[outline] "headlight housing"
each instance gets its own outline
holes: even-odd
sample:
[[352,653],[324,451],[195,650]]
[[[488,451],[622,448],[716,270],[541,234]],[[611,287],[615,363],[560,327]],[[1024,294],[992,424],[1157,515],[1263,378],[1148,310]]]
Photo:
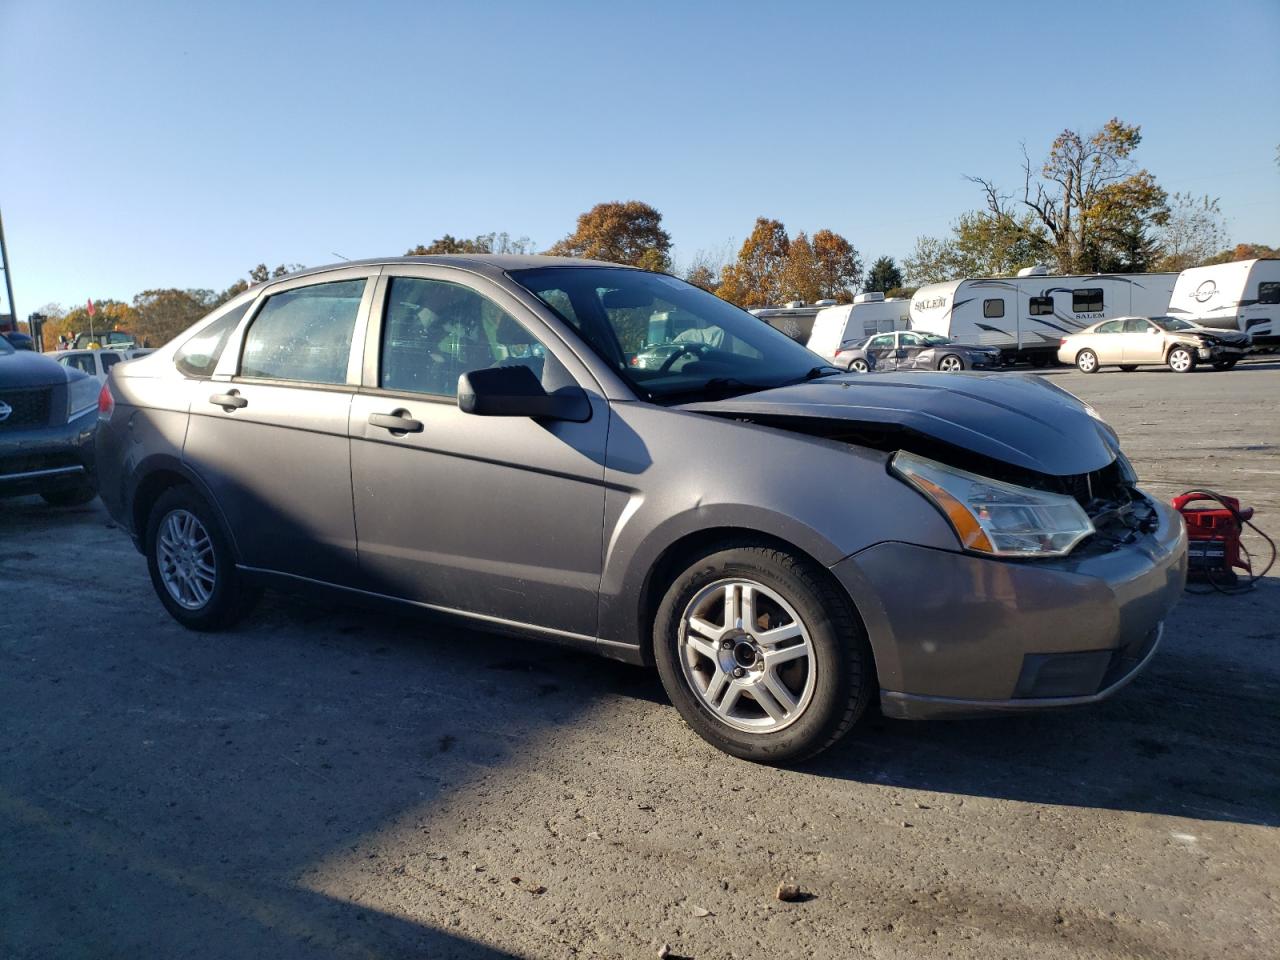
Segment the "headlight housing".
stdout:
[[898,451],[890,462],[891,471],[922,493],[948,518],[965,550],[988,555],[1008,557],[1046,557],[1066,555],[1082,540],[1095,531],[1091,520],[1076,500],[1069,496],[1018,486],[967,472],[906,451]]
[[98,398],[101,386],[96,378],[85,375],[68,381],[68,403],[67,418],[68,422],[92,410],[96,410],[98,405]]

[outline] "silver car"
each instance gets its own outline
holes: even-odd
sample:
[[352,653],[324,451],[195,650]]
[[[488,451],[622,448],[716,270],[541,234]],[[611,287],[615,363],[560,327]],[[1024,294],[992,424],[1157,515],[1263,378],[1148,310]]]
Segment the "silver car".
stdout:
[[[888,717],[1022,710],[1099,701],[1130,680],[1154,655],[1165,616],[1184,588],[1185,534],[1176,513],[1141,493],[1113,432],[1084,404],[1038,377],[924,373],[864,377],[837,370],[771,327],[704,291],[665,275],[586,261],[507,255],[372,260],[299,273],[246,291],[154,354],[111,371],[97,438],[102,499],[144,554],[160,601],[178,621],[198,630],[225,626],[246,611],[262,584],[304,585],[395,604],[655,667],[672,701],[696,732],[729,754],[769,762],[795,761],[831,746],[876,699]],[[680,318],[679,362],[632,366],[661,316]]]

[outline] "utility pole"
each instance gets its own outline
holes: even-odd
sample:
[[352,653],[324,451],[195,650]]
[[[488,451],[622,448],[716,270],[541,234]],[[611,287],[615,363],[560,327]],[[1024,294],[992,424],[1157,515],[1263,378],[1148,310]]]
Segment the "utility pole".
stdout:
[[3,269],[4,274],[8,306],[14,329],[17,330],[17,312],[14,303],[10,269],[5,242],[2,216],[0,216],[0,265]]

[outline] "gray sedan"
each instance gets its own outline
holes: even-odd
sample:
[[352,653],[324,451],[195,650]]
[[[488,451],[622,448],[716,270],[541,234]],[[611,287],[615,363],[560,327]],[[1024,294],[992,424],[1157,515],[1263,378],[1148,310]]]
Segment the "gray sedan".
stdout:
[[997,348],[956,342],[947,337],[918,331],[896,331],[873,336],[864,343],[863,350],[870,357],[874,358],[874,369],[881,371],[906,370],[910,369],[948,372],[997,369],[1001,364],[1001,351]]
[[[247,612],[262,585],[303,585],[573,646],[657,670],[672,701],[696,733],[732,755],[769,762],[797,761],[835,743],[876,699],[891,718],[1093,703],[1125,685],[1150,659],[1185,578],[1185,532],[1175,513],[1139,490],[1114,433],[1084,404],[1038,377],[864,376],[840,371],[749,314],[670,276],[586,261],[533,257],[463,256],[371,260],[296,274],[246,291],[153,355],[112,369],[97,438],[102,499],[145,556],[159,600],[176,620],[198,631],[222,627]],[[656,348],[679,361],[633,366],[637,353]],[[679,328],[669,352],[654,340]]]

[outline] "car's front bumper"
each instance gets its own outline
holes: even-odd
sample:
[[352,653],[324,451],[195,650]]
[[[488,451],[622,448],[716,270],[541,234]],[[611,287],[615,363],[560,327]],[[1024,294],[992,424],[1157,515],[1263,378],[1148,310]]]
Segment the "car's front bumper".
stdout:
[[1071,706],[1102,700],[1131,680],[1149,662],[1159,642],[1164,619],[1183,591],[1186,574],[1186,536],[1181,517],[1166,505],[1156,504],[1159,526],[1155,532],[1104,553],[1085,548],[1065,559],[1045,561],[1004,561],[898,543],[880,543],[838,563],[831,569],[849,592],[867,628],[875,656],[885,716],[906,718]]
[[94,434],[97,424],[97,412],[95,408],[71,421],[60,425],[33,429],[13,429],[0,432],[0,496],[17,496],[94,480]]

